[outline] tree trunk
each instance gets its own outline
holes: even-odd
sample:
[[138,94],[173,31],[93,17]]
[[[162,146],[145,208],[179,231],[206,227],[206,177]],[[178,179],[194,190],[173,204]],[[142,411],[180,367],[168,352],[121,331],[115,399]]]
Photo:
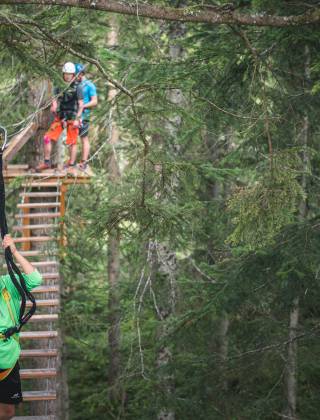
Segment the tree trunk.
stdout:
[[[118,386],[118,382],[120,374],[120,304],[119,289],[120,267],[120,233],[117,225],[109,232],[108,247],[108,272],[109,294],[108,298],[109,320],[109,329],[108,336],[110,357],[109,362],[108,380],[109,388],[109,395],[112,400],[119,401],[120,395],[120,391]],[[119,140],[119,134],[117,126],[112,118],[109,137],[110,137],[111,152],[108,161],[107,167],[109,180],[114,183],[118,183],[121,175],[116,155],[115,148]],[[111,29],[108,35],[108,46],[113,47],[117,44],[118,32],[116,20],[113,16],[110,20]],[[108,93],[108,98],[111,102],[117,91],[111,86]]]
[[[297,385],[298,353],[298,345],[295,336],[296,336],[299,322],[299,296],[296,296],[293,300],[289,318],[289,341],[287,349],[287,360],[285,370],[286,405],[285,414],[289,419],[296,420],[298,419],[296,410],[297,404]],[[303,117],[303,126],[301,134],[302,158],[302,164],[303,162],[301,185],[307,197],[307,174],[309,162],[308,148],[310,127],[309,118],[307,114]],[[305,60],[305,77],[307,89],[310,87],[310,51],[307,45],[304,52]],[[304,220],[308,215],[307,198],[300,201],[299,212],[300,220]]]

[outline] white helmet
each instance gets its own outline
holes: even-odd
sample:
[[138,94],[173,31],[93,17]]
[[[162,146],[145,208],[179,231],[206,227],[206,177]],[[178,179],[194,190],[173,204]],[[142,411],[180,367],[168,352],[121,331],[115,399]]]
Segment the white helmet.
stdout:
[[62,72],[65,73],[75,74],[76,73],[76,69],[74,63],[70,62],[66,62],[63,67]]

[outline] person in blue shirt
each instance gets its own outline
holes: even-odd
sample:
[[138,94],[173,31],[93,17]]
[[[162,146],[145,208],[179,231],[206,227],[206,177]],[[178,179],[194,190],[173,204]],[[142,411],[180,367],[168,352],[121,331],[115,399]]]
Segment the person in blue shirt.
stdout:
[[79,170],[86,171],[87,167],[87,163],[89,156],[90,150],[90,146],[88,134],[89,134],[90,119],[91,109],[97,106],[98,101],[97,98],[97,90],[95,84],[86,78],[85,73],[85,68],[82,64],[78,63],[76,65],[76,70],[77,78],[82,88],[83,94],[83,102],[82,125],[79,133],[82,143],[82,157],[81,161],[79,165]]

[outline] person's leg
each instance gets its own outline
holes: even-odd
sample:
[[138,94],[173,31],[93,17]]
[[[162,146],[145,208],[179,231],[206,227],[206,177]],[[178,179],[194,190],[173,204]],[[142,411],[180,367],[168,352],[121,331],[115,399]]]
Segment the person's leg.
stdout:
[[63,127],[61,122],[57,117],[50,126],[48,131],[45,134],[43,139],[44,143],[44,162],[39,164],[36,168],[37,171],[40,171],[51,168],[51,159],[52,145],[52,141],[57,141],[62,133],[63,129]]
[[46,161],[50,161],[51,159],[52,146],[52,142],[50,138],[47,136],[45,136],[44,139],[44,160]]
[[72,175],[77,172],[76,171],[77,147],[77,138],[79,134],[79,128],[75,127],[74,128],[73,121],[68,121],[67,132],[67,139],[66,143],[69,147],[69,154],[70,158],[68,164],[67,172]]
[[90,152],[90,145],[88,133],[89,133],[89,122],[84,120],[81,128],[80,131],[80,136],[82,143],[82,158],[78,168],[84,172],[87,168],[87,162],[89,158]]
[[0,420],[9,420],[13,418],[15,414],[15,406],[12,404],[6,404],[0,403]]
[[87,136],[83,136],[85,137],[81,137],[82,143],[82,161],[86,162],[88,160],[90,152],[90,148],[89,137]]
[[70,156],[69,165],[71,166],[75,164],[76,163],[77,153],[77,144],[73,144],[71,145],[70,146]]

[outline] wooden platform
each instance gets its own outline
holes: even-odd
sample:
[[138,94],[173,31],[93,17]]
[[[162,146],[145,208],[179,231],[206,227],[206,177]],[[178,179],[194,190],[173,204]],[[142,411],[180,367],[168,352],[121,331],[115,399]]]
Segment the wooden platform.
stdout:
[[3,172],[4,178],[9,180],[13,179],[17,177],[21,177],[25,178],[27,184],[30,182],[37,181],[41,182],[43,181],[47,182],[59,180],[65,184],[72,184],[79,183],[81,184],[88,183],[93,174],[91,168],[88,168],[85,172],[78,169],[74,169],[74,174],[68,174],[67,171],[55,169],[49,169],[42,172],[38,173],[24,165],[8,165],[6,169],[5,168]]

